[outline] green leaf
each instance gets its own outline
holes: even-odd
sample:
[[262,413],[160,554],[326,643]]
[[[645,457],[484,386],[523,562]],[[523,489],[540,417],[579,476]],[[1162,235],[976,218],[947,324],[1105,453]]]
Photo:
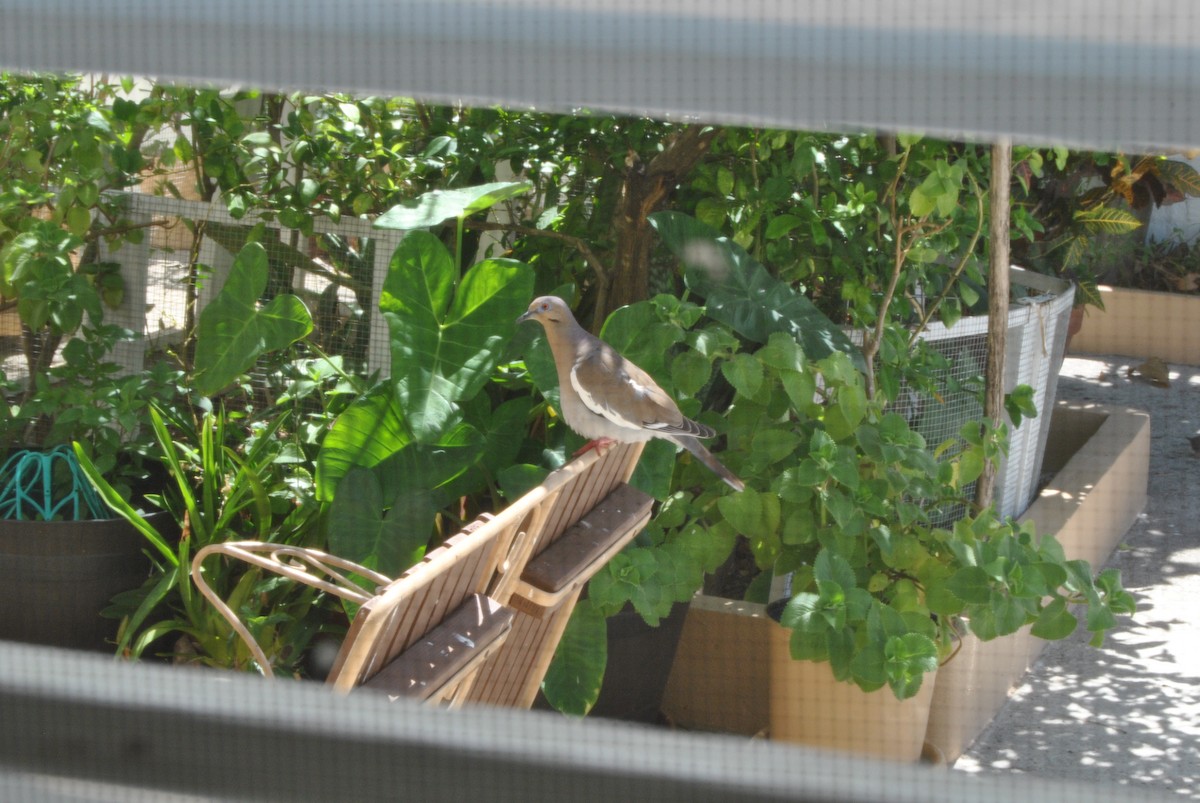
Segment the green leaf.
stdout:
[[828,644],[824,632],[811,632],[798,629],[792,631],[789,641],[790,654],[794,660],[806,660],[820,662],[827,661],[829,657]]
[[543,467],[527,464],[517,464],[508,467],[498,472],[497,480],[505,498],[509,500],[515,500],[542,483],[549,472]]
[[766,228],[764,236],[768,240],[774,240],[786,235],[803,222],[798,216],[789,214],[782,214],[771,219]]
[[781,372],[803,372],[805,368],[805,357],[802,349],[795,339],[786,333],[776,332],[771,334],[766,345],[753,354],[765,366],[776,369]]
[[179,561],[173,549],[164,541],[162,537],[112,486],[101,474],[80,443],[73,443],[72,447],[82,471],[106,505],[129,523],[173,566],[178,566]]
[[711,376],[712,363],[707,358],[695,351],[687,350],[675,357],[671,364],[671,378],[677,390],[682,394],[689,396],[695,396],[707,383]]
[[775,463],[793,454],[799,445],[801,437],[789,429],[779,428],[761,428],[756,431],[751,442],[751,449],[755,458],[763,460],[769,463]]
[[615,310],[605,322],[600,332],[600,337],[621,354],[662,382],[668,378],[668,356],[674,345],[684,340],[684,331],[678,324],[662,319],[653,301],[641,301]]
[[703,572],[711,573],[716,571],[732,553],[737,537],[732,527],[724,526],[719,524],[703,526],[699,523],[693,523],[671,538],[671,542],[688,555]]
[[823,608],[823,603],[819,595],[807,592],[802,592],[794,595],[785,606],[781,614],[780,622],[784,627],[809,632],[823,632],[826,627],[824,620],[819,614]]
[[794,409],[802,413],[808,410],[815,402],[816,384],[814,375],[808,372],[782,371],[780,377],[784,390]]
[[937,669],[937,649],[935,643],[928,636],[917,633],[909,633],[902,636],[892,636],[887,639],[884,650],[889,685],[897,698],[903,700],[914,696],[920,689],[924,675]]
[[531,396],[520,396],[505,402],[492,411],[482,431],[485,439],[485,444],[481,456],[481,463],[494,474],[514,463],[525,437],[527,421],[535,399]]
[[475,395],[486,382],[515,329],[515,320],[524,310],[533,291],[533,273],[526,265],[512,260],[487,259],[473,266],[463,277],[455,292],[453,259],[439,239],[424,231],[409,232],[393,255],[379,305],[391,335],[392,377],[403,414],[416,440],[432,443],[451,425],[456,414],[455,402]]
[[1035,392],[1033,388],[1025,383],[1015,387],[1011,393],[1005,395],[1004,404],[1006,411],[1015,426],[1019,426],[1024,418],[1036,418],[1038,414],[1035,401]]
[[629,484],[657,499],[665,498],[671,491],[672,478],[677,461],[677,449],[674,443],[659,439],[655,439],[646,444]]
[[742,248],[699,221],[677,212],[658,212],[649,216],[650,221],[666,245],[684,265],[685,281],[690,289],[704,298],[709,316],[730,326],[745,337],[755,342],[766,343],[773,332],[786,332],[801,344],[806,355],[817,360],[837,350],[852,355],[856,365],[865,366],[861,353],[850,341],[841,328],[822,313],[805,297],[774,277]]
[[1103,206],[1090,209],[1076,211],[1073,219],[1091,233],[1122,234],[1138,229],[1142,224],[1141,220],[1134,214],[1126,210]]
[[1076,628],[1078,623],[1076,618],[1067,608],[1066,601],[1060,598],[1054,600],[1045,606],[1032,626],[1031,632],[1035,637],[1047,640],[1058,640],[1069,636]]
[[1101,633],[1116,626],[1115,616],[1110,607],[1097,600],[1089,600],[1086,610],[1086,626],[1089,632]]
[[195,388],[201,395],[211,395],[221,390],[250,368],[260,355],[285,348],[308,335],[314,325],[306,307],[298,297],[288,294],[278,295],[260,309],[257,302],[266,288],[268,273],[267,252],[260,244],[253,243],[245,246],[236,256],[228,278],[217,297],[201,311],[197,331],[194,382]]
[[1185,195],[1191,197],[1200,196],[1200,175],[1192,165],[1182,161],[1171,159],[1158,160],[1155,168],[1160,176]]
[[827,632],[826,640],[829,657],[829,664],[835,678],[840,681],[850,680],[852,673],[851,667],[856,651],[854,631],[850,627],[837,630],[831,630]]
[[352,404],[340,415],[322,443],[316,466],[316,492],[318,500],[327,502],[333,500],[336,487],[352,467],[371,468],[413,441],[392,384],[384,382],[375,386]]
[[959,488],[964,488],[979,478],[982,474],[985,463],[985,459],[979,450],[972,449],[962,453],[957,463],[958,470],[956,481]]
[[885,685],[888,681],[884,648],[884,644],[867,644],[859,650],[851,664],[851,672],[855,683],[865,691],[872,691]]
[[936,197],[929,195],[922,186],[918,186],[910,193],[909,202],[909,206],[913,215],[917,217],[923,217],[932,213],[936,208]]
[[764,373],[762,364],[752,356],[744,353],[734,354],[731,359],[722,363],[721,370],[723,375],[740,395],[748,399],[756,396],[763,383]]
[[996,594],[992,600],[992,604],[996,627],[997,635],[1007,635],[1015,632],[1026,623],[1027,611],[1019,600],[1007,594]]
[[827,549],[823,549],[818,555],[814,564],[814,577],[819,581],[831,581],[838,584],[842,589],[850,589],[856,587],[857,581],[855,573],[846,558]]
[[460,189],[438,190],[427,192],[415,199],[403,202],[380,215],[373,224],[376,228],[410,230],[431,227],[451,218],[464,217],[489,208],[497,203],[530,191],[533,185],[528,182],[498,182]]
[[826,481],[830,476],[828,471],[818,462],[810,458],[805,458],[793,467],[785,470],[781,475],[779,490],[781,496],[790,499],[794,497],[796,501],[804,501],[811,498],[809,494],[803,493],[801,489],[809,489],[817,487]]
[[591,710],[600,694],[607,661],[607,623],[603,613],[587,599],[582,599],[576,606],[558,645],[553,659],[542,683],[542,691],[549,703],[561,713],[583,717]]
[[866,414],[867,402],[864,388],[856,384],[841,387],[838,392],[837,403],[844,417],[847,427],[851,430],[856,430]]
[[87,232],[91,225],[91,214],[88,208],[81,206],[73,206],[67,211],[66,221],[69,231],[73,234],[80,237],[84,236]]
[[[378,464],[374,469],[383,489],[385,499],[408,491],[440,488],[458,477],[479,459],[484,440],[483,435],[473,427],[466,423],[455,426],[434,444],[410,443]],[[440,504],[449,504],[450,499],[439,499]]]
[[991,580],[986,571],[978,566],[965,566],[957,571],[947,582],[946,587],[954,596],[968,604],[988,604],[993,594],[990,584]]
[[338,524],[330,529],[329,542],[331,551],[347,559],[362,563],[393,577],[415,563],[423,555],[432,531],[436,509],[427,491],[407,490],[391,500],[385,511],[382,485],[371,470],[354,467],[339,484],[330,512],[330,519]]
[[772,494],[759,492],[750,487],[741,493],[723,496],[717,499],[718,509],[727,522],[740,533],[752,539],[759,538],[778,533],[781,516],[780,499]]

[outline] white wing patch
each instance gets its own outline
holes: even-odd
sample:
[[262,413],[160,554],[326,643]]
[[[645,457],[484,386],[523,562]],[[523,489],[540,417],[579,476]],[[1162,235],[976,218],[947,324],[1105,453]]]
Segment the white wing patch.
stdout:
[[[642,422],[634,422],[623,417],[609,405],[598,399],[578,381],[577,366],[573,366],[570,373],[570,382],[585,407],[594,413],[602,416],[617,425],[635,431],[647,428]],[[645,393],[647,389],[630,380],[631,389],[638,393]],[[657,425],[651,428],[659,429]]]

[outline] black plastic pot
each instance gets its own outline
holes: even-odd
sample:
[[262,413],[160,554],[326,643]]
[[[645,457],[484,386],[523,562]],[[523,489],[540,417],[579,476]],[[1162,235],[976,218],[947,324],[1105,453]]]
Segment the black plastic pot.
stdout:
[[[147,579],[149,564],[143,550],[148,546],[143,536],[123,519],[51,522],[0,520],[0,639],[91,650],[111,650],[118,623],[99,614],[116,594],[139,587]],[[170,513],[158,512],[147,519],[165,537],[176,527]]]
[[655,627],[648,626],[640,615],[630,605],[608,620],[608,658],[604,679],[597,702],[589,715],[644,723],[659,723],[661,718],[660,709],[688,609],[688,603],[675,604],[670,614]]

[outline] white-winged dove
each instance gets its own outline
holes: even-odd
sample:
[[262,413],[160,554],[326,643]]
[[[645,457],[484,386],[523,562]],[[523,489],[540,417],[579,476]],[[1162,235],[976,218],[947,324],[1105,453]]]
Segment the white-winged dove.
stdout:
[[683,416],[675,402],[647,373],[579,325],[565,302],[558,297],[544,296],[535,299],[517,322],[536,321],[543,326],[555,361],[559,382],[563,420],[575,431],[592,442],[583,448],[602,448],[614,442],[641,442],[660,437],[685,448],[737,491],[744,491],[744,484],[711,454],[698,439],[715,437],[714,429]]

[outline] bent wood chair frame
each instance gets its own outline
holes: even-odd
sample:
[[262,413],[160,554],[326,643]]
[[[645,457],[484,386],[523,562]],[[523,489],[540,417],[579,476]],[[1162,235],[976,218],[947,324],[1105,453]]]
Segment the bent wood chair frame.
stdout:
[[[484,514],[394,579],[349,560],[313,549],[251,541],[207,545],[194,556],[191,574],[199,590],[246,644],[263,675],[273,676],[269,660],[242,620],[206,582],[203,563],[214,555],[235,559],[360,605],[326,682],[343,693],[359,687],[454,706],[468,699],[522,707],[531,705],[584,584],[641,530],[649,518],[651,499],[626,485],[640,456],[642,444],[618,445],[601,454],[593,450],[574,459],[496,515]],[[355,574],[376,587],[371,592],[350,578]]]

